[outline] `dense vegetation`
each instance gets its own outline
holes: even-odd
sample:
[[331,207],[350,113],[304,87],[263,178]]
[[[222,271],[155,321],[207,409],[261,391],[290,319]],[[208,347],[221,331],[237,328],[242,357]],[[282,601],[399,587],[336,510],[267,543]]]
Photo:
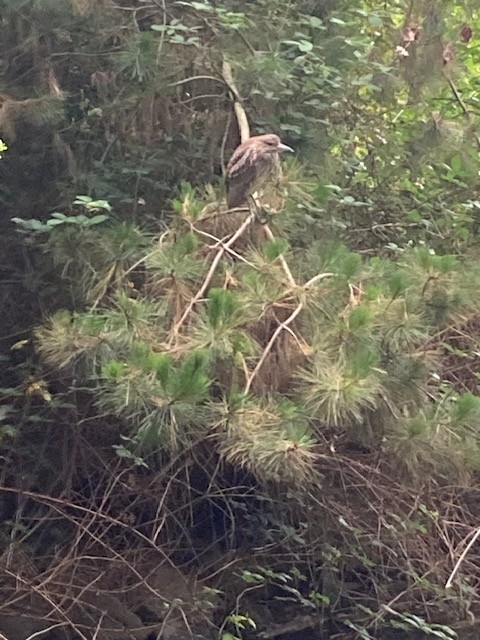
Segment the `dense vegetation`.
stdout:
[[[296,0],[3,0],[0,37],[1,61],[0,154],[1,343],[0,438],[2,469],[0,488],[0,633],[7,638],[149,639],[158,637],[263,638],[300,637],[348,639],[477,638],[480,611],[478,535],[480,476],[480,321],[477,298],[479,288],[480,12],[475,1]],[[284,162],[280,184],[264,196],[266,226],[247,211],[226,211],[222,178],[229,156],[240,141],[240,122],[246,114],[252,134],[275,131],[297,154]]]

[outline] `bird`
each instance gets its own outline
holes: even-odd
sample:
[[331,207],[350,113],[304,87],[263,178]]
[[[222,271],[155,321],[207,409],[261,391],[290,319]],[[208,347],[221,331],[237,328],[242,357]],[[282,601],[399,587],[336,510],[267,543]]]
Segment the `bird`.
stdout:
[[226,171],[226,188],[227,204],[229,209],[239,207],[248,203],[248,198],[266,182],[279,162],[279,154],[286,151],[295,152],[292,148],[282,143],[278,135],[274,134],[266,134],[251,137],[237,147],[228,163]]

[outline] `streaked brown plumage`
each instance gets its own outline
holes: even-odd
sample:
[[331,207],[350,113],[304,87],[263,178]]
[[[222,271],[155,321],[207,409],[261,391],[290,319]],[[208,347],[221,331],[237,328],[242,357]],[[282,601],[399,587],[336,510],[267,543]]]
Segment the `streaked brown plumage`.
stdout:
[[248,197],[261,187],[278,162],[279,154],[284,151],[294,151],[289,147],[283,144],[275,133],[251,137],[236,148],[227,166],[226,179],[227,204],[229,208],[239,207],[247,203]]

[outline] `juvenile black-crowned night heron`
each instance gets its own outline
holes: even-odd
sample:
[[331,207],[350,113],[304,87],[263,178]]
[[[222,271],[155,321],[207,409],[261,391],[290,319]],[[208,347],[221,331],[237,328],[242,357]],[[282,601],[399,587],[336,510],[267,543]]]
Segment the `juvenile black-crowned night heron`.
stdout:
[[286,151],[293,152],[293,149],[282,143],[279,137],[275,133],[251,137],[240,145],[234,152],[227,166],[226,175],[226,184],[227,204],[230,209],[244,205],[248,202],[248,198],[264,184],[279,162],[279,153]]

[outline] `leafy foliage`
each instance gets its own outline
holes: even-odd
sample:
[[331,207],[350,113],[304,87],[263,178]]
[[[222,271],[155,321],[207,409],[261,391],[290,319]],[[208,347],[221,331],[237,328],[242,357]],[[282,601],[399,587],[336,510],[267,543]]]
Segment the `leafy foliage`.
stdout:
[[[474,553],[461,561],[455,595],[442,589],[464,542],[479,524],[476,494],[480,461],[478,379],[479,357],[478,287],[479,175],[478,94],[480,77],[477,3],[389,2],[388,6],[366,0],[219,2],[182,2],[6,0],[0,33],[2,92],[0,135],[9,146],[0,163],[4,261],[1,288],[5,344],[13,346],[6,363],[0,408],[0,451],[6,462],[3,537],[10,563],[14,544],[36,557],[56,557],[61,541],[69,566],[44,568],[41,583],[49,592],[37,607],[40,615],[64,625],[63,611],[83,624],[88,606],[77,612],[85,584],[94,584],[81,563],[95,553],[119,561],[128,545],[137,557],[146,554],[144,543],[206,575],[204,555],[210,548],[256,556],[240,574],[249,586],[238,588],[225,568],[226,584],[207,586],[226,597],[216,621],[204,612],[218,608],[211,592],[195,598],[194,612],[183,595],[168,597],[168,614],[146,599],[147,621],[206,620],[229,640],[270,619],[257,597],[262,592],[280,626],[299,612],[332,620],[331,634],[373,639],[382,633],[418,631],[432,637],[453,638],[455,624],[475,616],[480,561]],[[282,205],[266,211],[273,237],[246,213],[225,211],[220,174],[239,139],[233,98],[245,108],[254,133],[275,132],[296,150],[296,160],[286,161],[281,181]],[[134,558],[123,575],[122,594],[146,586]],[[1,612],[16,613],[15,586],[6,584]],[[102,623],[92,613],[92,632],[97,638]]]

